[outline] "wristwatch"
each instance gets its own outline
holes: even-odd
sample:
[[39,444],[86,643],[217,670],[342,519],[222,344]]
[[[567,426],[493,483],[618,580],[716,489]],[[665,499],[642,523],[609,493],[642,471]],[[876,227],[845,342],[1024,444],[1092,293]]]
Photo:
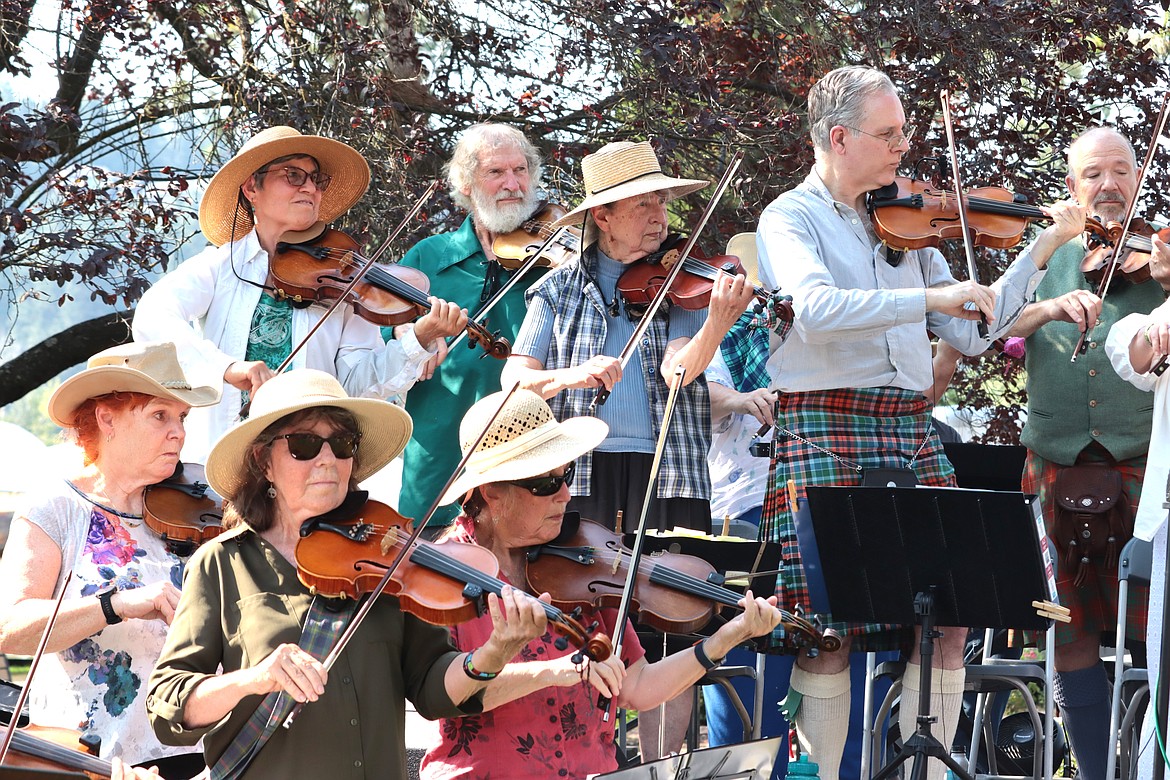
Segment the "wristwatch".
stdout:
[[117,614],[112,605],[112,596],[119,591],[117,587],[112,587],[96,595],[98,599],[105,617],[107,625],[114,625],[122,622],[122,617]]

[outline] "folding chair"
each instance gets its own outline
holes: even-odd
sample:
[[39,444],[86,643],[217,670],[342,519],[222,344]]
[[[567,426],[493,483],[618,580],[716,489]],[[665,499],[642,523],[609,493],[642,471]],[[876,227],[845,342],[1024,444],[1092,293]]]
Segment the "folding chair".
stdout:
[[[1123,770],[1122,780],[1135,776],[1136,761],[1131,761],[1133,735],[1138,727],[1137,716],[1143,702],[1149,696],[1148,671],[1143,668],[1124,668],[1126,624],[1130,583],[1149,585],[1152,565],[1152,543],[1135,538],[1127,542],[1120,555],[1118,565],[1118,592],[1117,621],[1114,645],[1115,649],[1114,676],[1109,733],[1110,737],[1106,778],[1114,779],[1117,766],[1118,739],[1120,738]],[[1122,698],[1127,685],[1132,691],[1122,714]]]

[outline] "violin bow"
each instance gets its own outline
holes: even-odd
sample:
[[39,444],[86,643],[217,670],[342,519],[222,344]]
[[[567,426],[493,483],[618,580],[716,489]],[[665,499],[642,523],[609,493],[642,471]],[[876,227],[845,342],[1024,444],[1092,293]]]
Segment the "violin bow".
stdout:
[[30,685],[45,650],[64,598],[74,572],[70,570],[65,579],[58,595],[52,612],[47,622],[32,660],[21,691],[6,729],[3,740],[0,744],[0,766],[4,762],[13,739],[21,712],[27,699]]
[[[1122,232],[1114,246],[1114,256],[1100,282],[1097,294],[1103,301],[1119,264],[1118,255],[1121,248],[1126,247],[1130,234],[1130,226],[1136,212],[1139,196],[1144,186],[1167,121],[1168,113],[1167,109],[1170,102],[1170,92],[1164,97],[1147,152],[1146,156],[1142,165],[1134,195],[1130,203],[1123,223]],[[1081,333],[1079,340],[1070,360],[1074,364],[1078,357],[1086,352],[1088,339],[1092,329],[1092,324],[1087,322],[1085,331]],[[1167,362],[1165,356],[1150,371],[1160,376],[1166,370]]]
[[[508,280],[471,318],[472,322],[483,323],[487,315],[503,298],[538,262],[543,253],[555,242],[562,232],[567,230],[569,226],[563,226],[554,230],[539,248],[531,255],[525,261],[511,276]],[[465,330],[452,338],[448,343],[448,349],[453,348],[468,334]]]
[[[649,505],[656,492],[655,487],[666,445],[666,439],[675,409],[679,392],[685,382],[686,366],[680,365],[675,369],[655,450],[634,541],[631,547],[629,566],[614,626],[613,656],[620,658],[623,645],[624,627],[630,611],[633,590],[637,580],[638,570],[643,549]],[[603,698],[599,705],[604,708],[603,721],[608,722],[612,700]]]
[[[420,534],[437,510],[443,496],[463,471],[469,459],[475,452],[520,385],[518,380],[505,394],[500,404],[440,490],[422,521],[416,525],[376,586],[370,593],[354,615],[322,664],[327,672],[331,669],[368,614],[401,563],[414,545]],[[305,703],[297,703],[282,725],[289,729]],[[393,541],[392,536],[397,534],[396,528],[392,526],[382,540],[383,552],[387,552]]]
[[433,181],[375,253],[365,260],[362,266],[322,316],[311,328],[303,339],[292,350],[289,355],[275,370],[275,374],[283,373],[291,363],[293,359],[318,330],[340,306],[373,266],[379,257],[392,242],[396,240],[439,188],[441,182]]
[[[974,253],[974,243],[971,238],[967,215],[966,204],[963,194],[950,106],[949,90],[941,90],[940,95],[944,124],[948,142],[951,172],[956,194],[955,200],[962,233],[969,280],[978,284],[978,275]],[[981,338],[988,339],[988,329],[986,317],[980,313],[978,332]]]
[[[619,356],[621,368],[625,368],[652,321],[665,300],[671,286],[681,271],[694,247],[699,235],[717,206],[719,201],[732,179],[743,159],[743,152],[740,150],[735,152],[730,163],[718,183],[715,191],[703,212],[697,226],[686,243],[677,260],[665,278],[659,290],[647,308]],[[609,390],[601,385],[590,405],[590,413],[598,406],[604,404],[610,394]]]

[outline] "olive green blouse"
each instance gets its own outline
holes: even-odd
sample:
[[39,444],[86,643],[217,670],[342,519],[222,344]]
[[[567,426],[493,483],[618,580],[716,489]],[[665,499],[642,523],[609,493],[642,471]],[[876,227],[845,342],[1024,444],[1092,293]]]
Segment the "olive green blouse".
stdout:
[[[443,675],[457,654],[445,628],[433,626],[401,612],[397,598],[382,596],[330,672],[323,697],[305,707],[289,729],[279,728],[249,766],[246,778],[328,777],[332,780],[406,778],[405,699],[410,698],[419,713],[432,720],[481,712],[482,699],[477,694],[458,708],[446,694]],[[204,543],[191,558],[184,576],[183,594],[160,659],[149,681],[147,708],[155,732],[164,744],[193,745],[202,737],[208,765],[217,760],[263,699],[258,695],[244,698],[223,721],[204,728],[183,728],[184,706],[197,683],[217,673],[256,666],[282,643],[298,643],[312,597],[298,579],[296,568],[260,536],[243,527]]]

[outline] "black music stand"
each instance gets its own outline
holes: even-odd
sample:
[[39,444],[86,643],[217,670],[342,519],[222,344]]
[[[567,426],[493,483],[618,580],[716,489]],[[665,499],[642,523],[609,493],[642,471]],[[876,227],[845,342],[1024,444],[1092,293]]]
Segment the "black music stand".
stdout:
[[929,714],[933,644],[938,625],[980,628],[1048,628],[1048,620],[1037,613],[1031,602],[1054,599],[1046,577],[1038,534],[1036,498],[1019,493],[943,488],[808,487],[806,491],[825,592],[835,621],[917,624],[921,627],[920,702],[916,733],[904,740],[903,749],[872,780],[887,778],[906,760],[915,758],[910,780],[926,777],[926,757],[938,758],[964,780],[972,780],[972,775],[950,757],[948,749],[932,735],[930,725],[937,719]]
[[596,776],[608,780],[767,780],[771,777],[774,765],[783,737],[773,737],[750,742],[713,747],[672,756]]

